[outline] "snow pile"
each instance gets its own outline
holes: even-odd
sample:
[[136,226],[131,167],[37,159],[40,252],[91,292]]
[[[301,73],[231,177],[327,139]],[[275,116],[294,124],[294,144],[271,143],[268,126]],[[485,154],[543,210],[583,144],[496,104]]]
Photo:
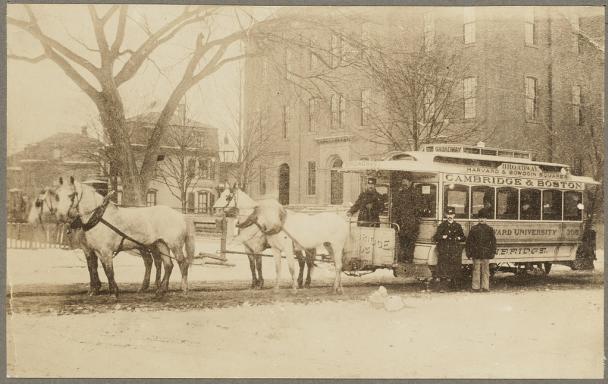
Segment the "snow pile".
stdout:
[[387,290],[384,286],[380,286],[377,290],[372,293],[368,298],[368,301],[372,307],[378,309],[383,308],[388,311],[397,311],[403,309],[405,305],[402,298],[396,295],[390,295],[389,297]]
[[384,302],[387,297],[388,297],[388,293],[385,287],[384,286],[380,286],[377,290],[372,293],[368,298],[368,301],[372,307],[376,308],[380,308],[384,307]]

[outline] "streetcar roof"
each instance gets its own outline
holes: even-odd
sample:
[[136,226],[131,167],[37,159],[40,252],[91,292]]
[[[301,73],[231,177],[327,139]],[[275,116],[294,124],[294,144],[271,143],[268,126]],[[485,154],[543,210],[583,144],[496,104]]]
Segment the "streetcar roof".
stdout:
[[[382,160],[378,161],[368,160],[361,160],[347,161],[339,171],[344,172],[387,171],[402,171],[416,173],[455,173],[462,172],[462,168],[467,164],[458,164],[457,160],[469,160],[488,161],[496,163],[508,163],[557,168],[562,168],[569,171],[569,166],[565,164],[534,161],[529,159],[466,153],[434,152],[411,151],[402,153],[401,158],[394,160]],[[601,184],[590,177],[582,176],[576,176],[569,174],[568,179],[572,181],[576,181],[588,184]],[[446,159],[440,163],[437,158]],[[454,164],[448,161],[454,159]]]

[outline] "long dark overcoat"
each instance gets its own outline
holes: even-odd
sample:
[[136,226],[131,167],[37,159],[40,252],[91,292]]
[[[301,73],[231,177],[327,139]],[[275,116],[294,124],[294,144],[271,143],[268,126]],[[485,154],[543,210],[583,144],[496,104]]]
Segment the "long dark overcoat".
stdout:
[[461,273],[462,257],[462,251],[463,247],[461,243],[466,239],[461,225],[455,221],[451,223],[447,221],[443,221],[438,227],[433,239],[437,244],[438,259],[436,271],[437,277],[455,279],[459,278]]

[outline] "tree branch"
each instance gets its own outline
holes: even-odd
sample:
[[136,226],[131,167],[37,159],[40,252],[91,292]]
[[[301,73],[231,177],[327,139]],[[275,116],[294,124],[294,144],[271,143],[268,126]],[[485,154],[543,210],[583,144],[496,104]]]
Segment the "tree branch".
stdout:
[[8,54],[7,57],[8,59],[17,60],[23,61],[31,63],[37,63],[49,58],[46,54],[42,54],[38,56],[34,57],[29,57],[11,54]]
[[116,34],[115,40],[111,48],[111,53],[114,57],[118,57],[120,48],[124,40],[128,7],[127,5],[121,5],[120,8],[119,16]]

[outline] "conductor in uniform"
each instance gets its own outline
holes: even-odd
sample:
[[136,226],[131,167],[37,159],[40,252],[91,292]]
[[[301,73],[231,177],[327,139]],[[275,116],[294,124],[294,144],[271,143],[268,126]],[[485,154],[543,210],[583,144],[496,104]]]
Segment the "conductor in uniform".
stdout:
[[384,207],[384,197],[375,189],[376,179],[370,177],[367,181],[367,189],[361,193],[354,204],[347,213],[350,218],[354,213],[359,212],[358,217],[359,226],[364,227],[379,227],[379,216]]
[[439,225],[433,239],[437,244],[438,257],[436,271],[436,275],[440,280],[440,292],[444,292],[446,288],[446,283],[449,283],[452,289],[459,289],[462,260],[462,249],[461,242],[465,242],[465,236],[462,226],[454,220],[455,216],[455,207],[447,207],[446,213],[447,219]]
[[422,198],[414,187],[410,179],[404,177],[401,181],[401,185],[393,201],[393,219],[399,226],[400,253],[399,257],[399,261],[407,263],[413,262],[414,255],[415,243],[419,233],[420,217],[420,210],[419,206]]

